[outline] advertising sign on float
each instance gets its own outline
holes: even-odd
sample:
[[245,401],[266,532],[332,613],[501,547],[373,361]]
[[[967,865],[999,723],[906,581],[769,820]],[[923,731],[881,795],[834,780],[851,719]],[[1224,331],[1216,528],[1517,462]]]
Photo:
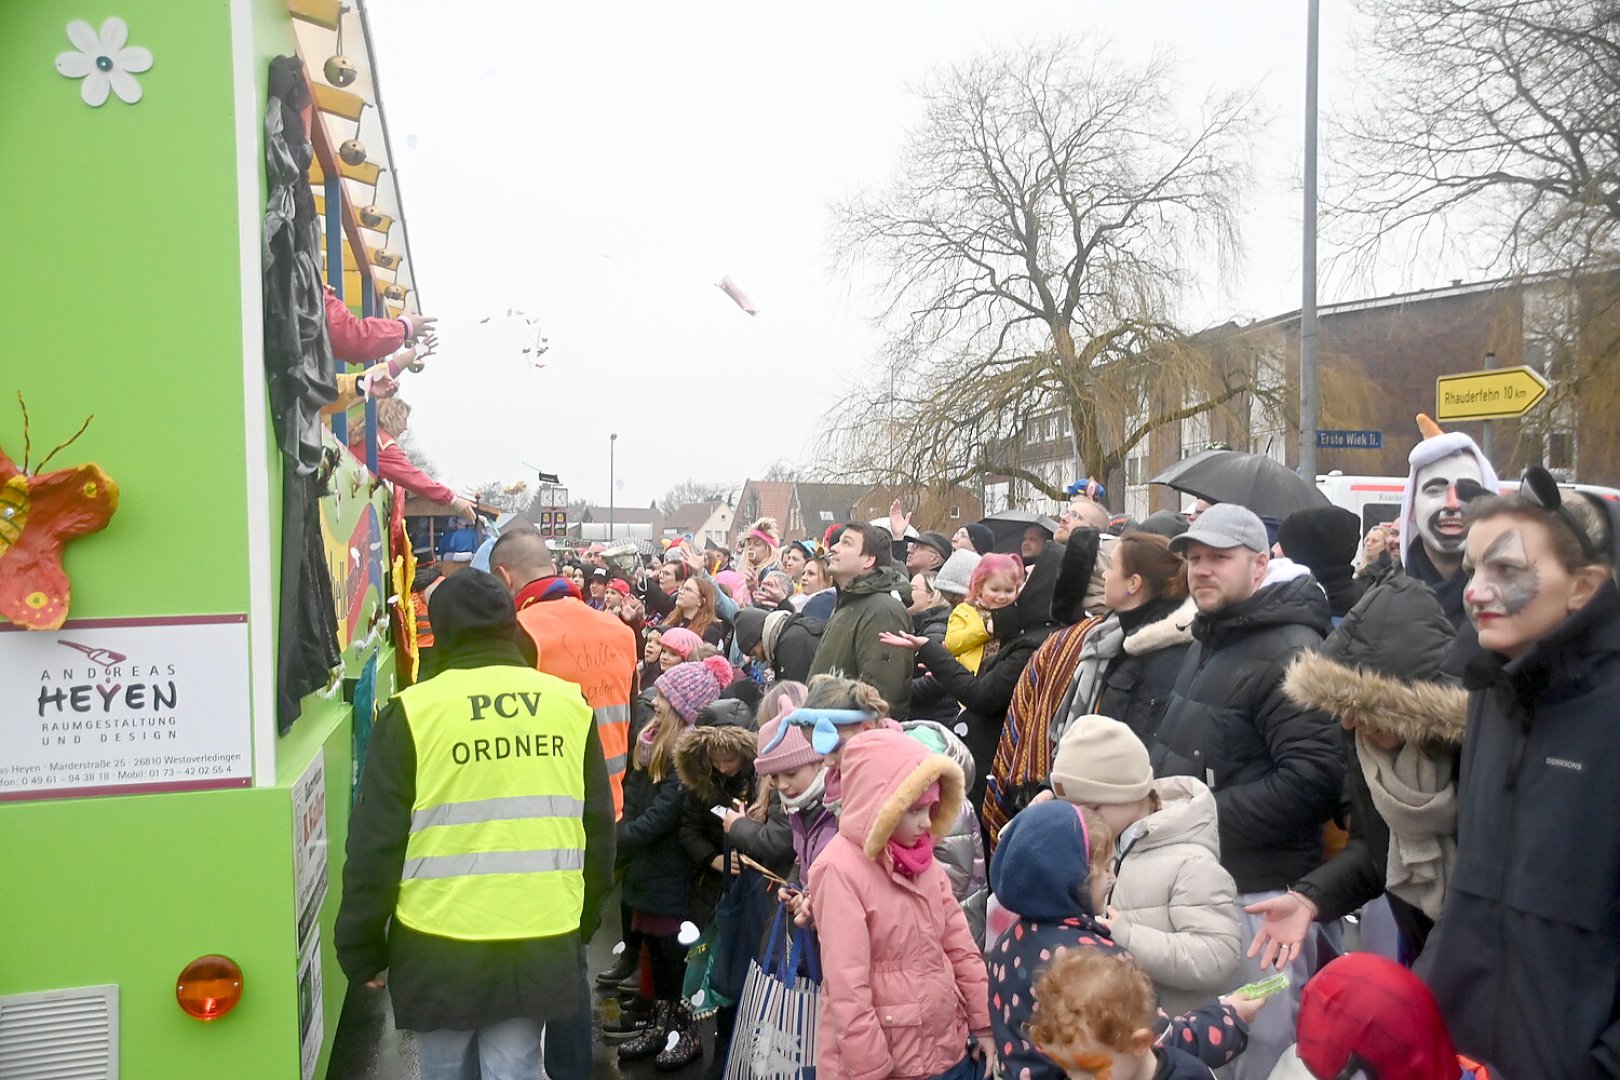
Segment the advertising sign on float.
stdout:
[[58,631],[26,631],[0,626],[0,801],[129,794],[250,786],[252,776],[247,616],[219,616],[70,620]]

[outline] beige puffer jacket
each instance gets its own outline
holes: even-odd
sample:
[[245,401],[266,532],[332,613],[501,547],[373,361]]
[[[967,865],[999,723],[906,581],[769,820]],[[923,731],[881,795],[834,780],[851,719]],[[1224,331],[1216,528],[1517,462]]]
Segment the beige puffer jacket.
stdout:
[[1108,901],[1117,913],[1112,923],[1112,938],[1131,952],[1155,984],[1161,1006],[1173,1016],[1207,1002],[1212,995],[1232,991],[1239,980],[1240,938],[1234,878],[1220,865],[1216,802],[1209,788],[1193,777],[1166,777],[1153,782],[1164,808],[1139,822],[1140,833],[1117,862],[1117,880]]

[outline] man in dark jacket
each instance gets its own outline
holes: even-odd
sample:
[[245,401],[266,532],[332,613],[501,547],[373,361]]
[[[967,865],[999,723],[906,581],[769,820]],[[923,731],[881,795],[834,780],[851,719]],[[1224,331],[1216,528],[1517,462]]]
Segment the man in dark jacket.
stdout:
[[469,569],[443,582],[429,601],[439,663],[436,676],[401,692],[382,710],[373,732],[349,832],[343,894],[335,935],[339,961],[350,980],[379,990],[387,970],[397,1027],[415,1031],[424,1074],[447,1075],[478,1050],[485,1080],[529,1080],[539,1071],[543,1025],[548,1076],[587,1076],[592,1064],[583,945],[597,929],[603,897],[612,889],[615,808],[594,718],[578,687],[538,671],[523,650],[510,594],[495,576]]
[[[1319,647],[1331,624],[1325,594],[1307,575],[1265,586],[1269,545],[1264,524],[1250,510],[1234,504],[1216,504],[1171,545],[1187,559],[1190,591],[1199,612],[1193,626],[1195,642],[1182,667],[1151,755],[1156,775],[1192,775],[1212,787],[1218,806],[1222,863],[1238,883],[1240,907],[1275,896],[1322,861],[1321,827],[1338,805],[1346,767],[1331,718],[1289,702],[1281,687],[1286,667],[1299,653]],[[1314,941],[1288,955],[1294,989],[1294,1008],[1275,1002],[1253,1025],[1249,1050],[1235,1067],[1238,1080],[1267,1076],[1292,1040],[1297,997],[1313,968]],[[1246,948],[1258,930],[1260,916],[1240,914]],[[1259,977],[1259,962],[1250,957],[1246,967]]]
[[907,719],[914,662],[908,650],[879,642],[882,633],[909,634],[913,625],[900,596],[909,596],[910,581],[891,564],[889,533],[879,526],[850,523],[827,555],[828,567],[838,588],[837,606],[824,631],[808,675],[835,673],[872,685],[889,705],[893,719]]

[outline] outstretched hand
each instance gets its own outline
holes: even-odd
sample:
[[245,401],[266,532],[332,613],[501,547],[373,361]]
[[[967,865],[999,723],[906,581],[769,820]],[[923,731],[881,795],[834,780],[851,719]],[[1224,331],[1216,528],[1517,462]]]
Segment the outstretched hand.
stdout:
[[888,632],[882,632],[879,636],[879,642],[884,645],[902,648],[915,651],[929,642],[927,638],[919,635]]
[[1252,1024],[1254,1019],[1270,999],[1249,997],[1241,994],[1233,994],[1219,998],[1221,1005],[1229,1005],[1234,1009],[1245,1024]]
[[1291,891],[1244,907],[1248,914],[1262,915],[1262,921],[1246,954],[1251,958],[1261,954],[1261,969],[1280,968],[1296,959],[1318,913],[1316,905],[1298,893]]
[[889,511],[890,532],[893,539],[898,540],[903,539],[906,535],[911,523],[912,515],[905,512],[903,505],[899,499],[895,499],[891,504]]

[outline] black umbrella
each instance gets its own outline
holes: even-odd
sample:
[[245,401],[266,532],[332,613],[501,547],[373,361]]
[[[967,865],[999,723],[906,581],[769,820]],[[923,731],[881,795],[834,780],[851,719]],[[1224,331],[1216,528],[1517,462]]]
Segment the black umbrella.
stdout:
[[1016,510],[1007,510],[986,517],[979,523],[991,530],[994,540],[993,551],[1002,553],[1020,554],[1023,533],[1033,524],[1045,530],[1050,538],[1054,535],[1059,526],[1057,521],[1047,516]]
[[1247,507],[1258,515],[1282,520],[1296,511],[1329,505],[1329,501],[1313,483],[1268,456],[1227,450],[1207,450],[1194,455],[1164,470],[1150,479],[1150,483],[1161,484],[1212,503],[1233,503]]

